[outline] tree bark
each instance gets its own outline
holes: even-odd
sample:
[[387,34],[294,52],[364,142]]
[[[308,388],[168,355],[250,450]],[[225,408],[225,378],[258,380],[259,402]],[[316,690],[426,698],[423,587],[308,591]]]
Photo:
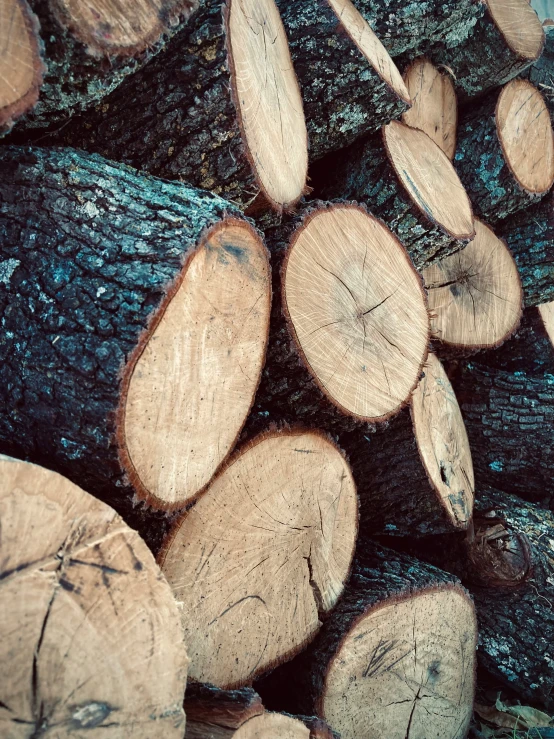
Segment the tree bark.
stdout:
[[[70,150],[46,150],[5,147],[1,159],[0,269],[1,379],[4,413],[0,421],[1,449],[60,471],[127,514],[132,512],[134,495],[163,510],[180,507],[206,485],[234,444],[250,408],[261,371],[267,337],[270,291],[267,255],[258,234],[221,199],[179,185],[139,176],[132,169]],[[235,364],[222,369],[225,384],[209,373],[204,383],[202,363],[222,362],[221,351]],[[252,355],[242,354],[242,336],[258,347]],[[197,330],[201,331],[200,354],[195,350]],[[186,404],[185,393],[195,405],[195,411]],[[241,295],[248,296],[248,305],[241,306]],[[210,409],[202,410],[204,396]]]
[[528,79],[540,90],[544,97],[552,119],[554,118],[554,25],[544,26],[545,38],[545,43],[543,53],[539,58],[526,72],[524,76]]

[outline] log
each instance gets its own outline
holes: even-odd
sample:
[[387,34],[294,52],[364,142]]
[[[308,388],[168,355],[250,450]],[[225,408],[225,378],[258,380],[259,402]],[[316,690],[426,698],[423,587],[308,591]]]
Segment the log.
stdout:
[[489,485],[532,501],[553,504],[554,447],[552,443],[552,424],[554,420],[554,306],[550,304],[525,310],[520,329],[500,350],[485,352],[470,361],[460,362],[451,368],[451,377],[464,417],[472,450],[478,486]]
[[367,535],[383,535],[416,537],[467,529],[471,521],[473,506],[474,482],[472,458],[467,435],[457,400],[447,376],[440,362],[434,354],[429,353],[422,377],[413,393],[409,406],[390,422],[386,431],[367,435],[363,429],[339,436],[339,442],[351,461],[352,468],[360,499],[361,530]]
[[514,212],[525,209],[545,195],[554,183],[554,151],[552,126],[543,97],[537,89],[526,80],[517,79],[506,85],[498,95],[489,96],[478,106],[469,110],[462,120],[458,132],[458,147],[455,159],[456,169],[470,197],[476,214],[488,222],[495,223]]
[[419,57],[410,64],[404,73],[403,78],[412,101],[412,107],[402,115],[402,121],[409,126],[422,130],[443,150],[451,161],[454,157],[456,146],[456,134],[458,117],[456,91],[450,76],[436,67],[426,57]]
[[531,67],[526,72],[524,76],[529,79],[532,84],[538,88],[543,95],[550,113],[551,119],[554,117],[554,74],[553,70],[554,60],[554,25],[543,26],[545,37],[545,43],[543,53]]
[[356,200],[363,203],[395,233],[406,248],[416,268],[421,269],[439,259],[463,248],[475,235],[470,202],[452,164],[442,150],[423,132],[396,121],[384,127],[381,135],[356,142],[346,150],[321,160],[312,172],[316,195],[326,199],[342,198]]
[[324,425],[327,430],[334,432],[385,420],[406,404],[419,378],[428,347],[429,322],[422,284],[405,251],[394,236],[383,224],[356,205],[316,203],[305,214],[291,235],[287,227],[266,232],[272,255],[275,294],[272,309],[268,354],[254,408],[244,433],[249,438],[272,422],[304,423],[309,426]]
[[308,159],[306,129],[301,97],[283,26],[274,0],[230,0],[222,5],[221,0],[206,0],[189,24],[169,46],[167,50],[126,81],[104,100],[97,111],[75,121],[60,133],[58,142],[85,148],[164,178],[182,180],[197,187],[210,190],[256,212],[269,205],[279,212],[293,208],[305,191]]
[[0,456],[0,512],[2,535],[0,542],[0,652],[0,735],[5,738],[51,736],[100,736],[112,739],[130,736],[140,739],[181,739],[186,724],[182,705],[187,676],[187,659],[177,604],[153,557],[137,533],[124,524],[116,512],[58,474],[19,460]]
[[515,261],[505,243],[483,222],[475,218],[476,238],[464,249],[423,270],[422,275],[428,295],[431,331],[438,354],[470,355],[478,350],[496,347],[505,342],[516,330],[521,318],[523,297],[521,283]]
[[366,541],[357,557],[352,576],[344,596],[307,651],[260,683],[258,688],[266,705],[284,705],[317,712],[344,739],[379,739],[383,737],[428,737],[431,725],[434,736],[461,739],[466,736],[472,712],[477,631],[473,603],[457,580],[436,568]]
[[310,158],[315,159],[349,144],[366,132],[374,132],[394,118],[398,118],[410,105],[410,97],[399,71],[382,44],[350,0],[279,0],[278,4],[287,34],[294,66],[300,82],[309,137]]
[[357,497],[349,466],[339,451],[322,433],[298,431],[265,433],[241,450],[212,483],[202,498],[177,521],[160,554],[159,563],[181,606],[185,639],[191,658],[190,679],[228,689],[248,684],[257,676],[295,655],[314,637],[321,625],[320,620],[333,608],[341,594],[349,571],[357,534]]
[[31,109],[37,102],[45,68],[42,62],[38,20],[25,0],[5,0],[0,11],[0,137],[11,129],[15,121]]
[[497,234],[505,240],[516,262],[522,285],[525,305],[530,307],[554,300],[554,194],[550,193],[538,203],[503,220],[496,227]]
[[138,175],[127,167],[73,151],[7,147],[1,153],[0,274],[0,379],[3,413],[0,419],[0,449],[60,471],[127,513],[132,507],[133,495],[164,511],[181,507],[201,492],[233,447],[252,403],[263,365],[270,313],[270,279],[267,253],[260,237],[226,202],[207,193]]

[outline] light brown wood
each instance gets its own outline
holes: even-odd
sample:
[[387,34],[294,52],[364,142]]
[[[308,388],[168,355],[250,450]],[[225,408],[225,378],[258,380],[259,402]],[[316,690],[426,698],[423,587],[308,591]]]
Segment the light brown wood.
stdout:
[[333,660],[326,677],[323,710],[326,720],[345,739],[427,739],[431,736],[447,739],[464,739],[472,715],[476,625],[471,601],[461,593],[453,589],[430,590],[397,600],[392,598],[365,613],[348,633]]
[[329,612],[340,595],[349,570],[357,533],[357,498],[351,473],[345,459],[324,436],[314,432],[270,433],[258,438],[218,476],[193,508],[179,520],[164,547],[160,558],[162,569],[182,607],[182,620],[191,661],[190,676],[194,681],[205,682],[224,688],[246,684],[273,665],[290,657],[311,640],[320,627],[319,614]]
[[279,210],[290,208],[300,199],[306,187],[308,159],[308,141],[301,96],[288,45],[287,37],[274,0],[230,0],[227,19],[232,73],[232,82],[248,155],[263,194]]
[[443,150],[451,161],[454,157],[456,146],[457,112],[457,102],[455,89],[451,77],[437,68],[426,58],[422,57],[417,59],[409,66],[404,75],[405,83],[412,100],[412,107],[402,115],[402,121],[409,126],[423,131]]
[[428,296],[432,336],[450,346],[464,349],[488,348],[500,345],[516,330],[521,316],[523,296],[521,284],[516,264],[508,248],[487,225],[475,218],[476,238],[462,250],[423,270],[422,274]]
[[461,412],[454,391],[441,363],[435,354],[430,353],[424,368],[424,374],[413,394],[411,407],[416,441],[424,467],[435,490],[448,516],[456,528],[466,529],[472,517],[475,485],[473,467],[468,438]]
[[365,419],[376,420],[388,417],[405,403],[417,382],[428,344],[428,316],[421,284],[406,252],[394,235],[379,221],[357,206],[338,205],[318,209],[307,218],[293,236],[284,274],[284,308],[289,317],[296,343],[314,377],[329,399],[349,414]]
[[33,737],[105,737],[109,739],[181,739],[186,724],[182,705],[187,675],[187,660],[177,605],[148,548],[111,508],[92,497],[60,475],[18,460],[0,457],[0,637],[0,736],[9,739],[29,739]]
[[504,37],[509,47],[521,57],[529,59],[536,59],[540,56],[544,42],[544,33],[539,19],[536,12],[531,6],[527,0],[485,0],[491,15],[497,27]]
[[538,306],[538,309],[545,327],[547,333],[554,347],[554,302],[549,302]]
[[241,726],[233,736],[233,739],[278,739],[310,739],[310,730],[301,722],[294,718],[280,714],[268,712],[262,715],[254,717]]
[[134,480],[144,491],[144,496],[158,507],[170,508],[184,504],[205,487],[234,445],[252,404],[262,370],[268,333],[270,305],[270,277],[267,253],[259,237],[247,223],[228,218],[223,226],[213,229],[192,256],[182,282],[167,306],[162,318],[152,333],[134,367],[124,402],[124,441],[128,454],[126,461]]
[[515,79],[505,86],[499,96],[496,113],[496,124],[499,138],[507,163],[516,179],[524,190],[534,193],[543,193],[549,190],[554,182],[554,148],[552,127],[548,109],[541,93],[527,80]]
[[451,162],[441,148],[424,132],[397,121],[393,121],[384,127],[384,139],[392,165],[414,203],[427,217],[454,237],[460,239],[472,238],[474,234],[472,211],[468,196]]

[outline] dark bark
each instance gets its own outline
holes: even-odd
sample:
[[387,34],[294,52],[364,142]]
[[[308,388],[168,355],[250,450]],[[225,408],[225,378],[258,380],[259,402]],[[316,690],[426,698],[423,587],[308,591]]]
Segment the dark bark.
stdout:
[[530,308],[525,311],[520,328],[513,337],[499,349],[482,353],[469,361],[453,363],[449,372],[464,418],[472,451],[477,489],[486,484],[535,502],[553,503],[554,490],[554,448],[552,433],[554,418],[554,351],[537,308]]
[[505,240],[516,262],[522,283],[525,305],[529,307],[554,300],[554,196],[550,194],[538,203],[500,222],[495,228],[496,234]]
[[[294,66],[301,86],[308,132],[311,158],[315,159],[349,144],[365,132],[376,131],[391,120],[399,117],[410,106],[382,78],[359,50],[327,0],[279,0],[278,4],[289,41]],[[395,64],[389,58],[390,66]]]
[[539,58],[526,72],[524,76],[532,82],[542,93],[550,113],[552,119],[554,120],[554,26],[544,26],[545,36],[545,44],[543,52]]

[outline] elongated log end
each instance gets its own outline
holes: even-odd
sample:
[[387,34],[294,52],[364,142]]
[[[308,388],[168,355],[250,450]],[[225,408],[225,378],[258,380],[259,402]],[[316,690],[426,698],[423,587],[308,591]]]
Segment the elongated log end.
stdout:
[[541,23],[536,12],[527,0],[484,0],[493,21],[504,39],[507,45],[518,57],[532,61],[538,59],[542,52],[545,38]]

